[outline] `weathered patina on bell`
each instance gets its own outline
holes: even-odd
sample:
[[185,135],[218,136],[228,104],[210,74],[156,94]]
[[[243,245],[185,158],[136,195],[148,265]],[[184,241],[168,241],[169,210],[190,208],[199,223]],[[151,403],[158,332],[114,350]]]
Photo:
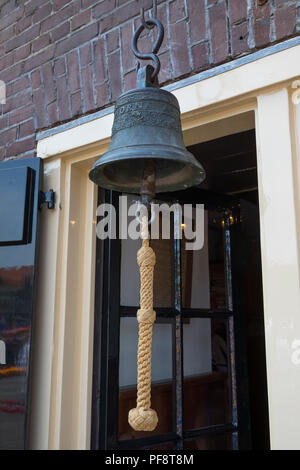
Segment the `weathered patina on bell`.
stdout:
[[155,26],[158,28],[158,36],[150,54],[141,54],[137,48],[137,41],[145,25],[141,24],[135,33],[132,42],[133,53],[140,59],[150,59],[154,61],[154,67],[147,65],[138,70],[137,79],[137,88],[121,95],[116,102],[111,142],[108,151],[102,155],[92,168],[90,172],[90,179],[101,187],[122,192],[135,193],[140,194],[145,174],[151,167],[154,181],[153,193],[168,192],[184,189],[201,183],[205,177],[205,172],[202,166],[184,146],[181,124],[179,103],[174,95],[165,90],[158,88],[157,76],[160,68],[160,64],[157,53],[162,42],[164,33],[162,24],[156,19],[152,18],[145,23],[148,28]]
[[180,109],[176,97],[169,92],[152,86],[145,86],[127,92],[120,96],[116,103],[111,143],[107,152],[99,158],[91,170],[90,178],[100,186],[109,189],[131,193],[140,193],[144,172],[145,163],[150,160],[155,168],[155,193],[184,189],[201,183],[205,176],[204,168],[184,146],[180,118]]

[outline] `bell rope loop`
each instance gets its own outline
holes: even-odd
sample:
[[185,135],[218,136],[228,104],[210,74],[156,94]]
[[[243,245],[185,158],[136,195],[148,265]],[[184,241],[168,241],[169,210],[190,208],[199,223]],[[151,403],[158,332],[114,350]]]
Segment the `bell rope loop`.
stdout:
[[151,364],[152,342],[152,336],[153,324],[156,318],[156,314],[153,308],[153,274],[156,261],[154,250],[149,245],[148,220],[148,216],[142,216],[142,229],[141,233],[143,241],[142,246],[138,252],[137,259],[140,270],[141,285],[140,290],[140,308],[137,313],[137,318],[139,325],[138,360],[137,400],[137,406],[129,411],[128,421],[132,428],[137,431],[152,431],[157,427],[158,419],[156,411],[150,408],[151,404]]

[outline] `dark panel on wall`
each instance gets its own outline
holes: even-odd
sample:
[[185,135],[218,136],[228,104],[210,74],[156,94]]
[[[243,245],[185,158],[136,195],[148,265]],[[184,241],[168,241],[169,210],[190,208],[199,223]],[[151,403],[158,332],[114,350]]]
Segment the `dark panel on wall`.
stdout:
[[30,370],[31,342],[35,293],[35,285],[37,254],[38,224],[38,211],[41,174],[41,160],[36,158],[4,162],[0,164],[0,315],[0,450],[26,449],[27,441],[27,427],[30,399]]
[[14,169],[3,169],[0,173],[0,214],[1,218],[0,231],[0,246],[7,245],[24,244],[31,240],[31,225],[32,205],[33,201],[32,194],[34,187],[35,173],[31,168],[22,166]]

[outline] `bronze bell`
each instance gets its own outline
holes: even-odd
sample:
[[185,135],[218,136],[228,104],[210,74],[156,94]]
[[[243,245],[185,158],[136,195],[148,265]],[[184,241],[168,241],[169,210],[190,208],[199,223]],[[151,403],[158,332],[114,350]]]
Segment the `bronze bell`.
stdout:
[[121,95],[116,102],[111,142],[108,151],[101,156],[93,166],[90,172],[90,179],[101,187],[122,192],[133,193],[141,193],[147,172],[153,175],[153,193],[176,191],[200,184],[205,179],[205,172],[202,166],[184,146],[180,117],[180,108],[176,97],[169,92],[157,87],[157,76],[160,64],[156,53],[162,41],[163,33],[163,27],[157,19],[147,20],[148,25],[152,23],[159,28],[158,38],[151,54],[140,54],[136,46],[137,40],[143,28],[143,24],[136,32],[132,44],[135,55],[140,58],[151,58],[156,64],[154,69],[150,64],[138,70],[138,87]]

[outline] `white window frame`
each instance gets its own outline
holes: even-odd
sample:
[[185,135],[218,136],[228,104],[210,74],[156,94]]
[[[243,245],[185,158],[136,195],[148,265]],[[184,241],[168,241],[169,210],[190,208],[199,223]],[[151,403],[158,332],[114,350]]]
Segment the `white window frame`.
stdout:
[[[299,162],[300,124],[299,88],[300,82],[300,44],[222,71],[218,75],[195,75],[192,80],[179,82],[172,91],[179,101],[186,145],[249,129],[255,126],[257,139],[257,155],[265,328],[271,449],[300,449],[300,365],[295,358],[296,348],[300,349],[300,262],[299,258],[300,226]],[[49,135],[41,134],[37,147],[37,155],[44,159],[44,189],[54,188],[57,203],[54,211],[43,211],[38,285],[37,318],[33,375],[31,426],[30,439],[32,449],[90,449],[94,297],[95,223],[97,188],[88,178],[88,172],[93,163],[108,147],[113,119],[112,108],[105,112],[71,126],[60,127]]]

